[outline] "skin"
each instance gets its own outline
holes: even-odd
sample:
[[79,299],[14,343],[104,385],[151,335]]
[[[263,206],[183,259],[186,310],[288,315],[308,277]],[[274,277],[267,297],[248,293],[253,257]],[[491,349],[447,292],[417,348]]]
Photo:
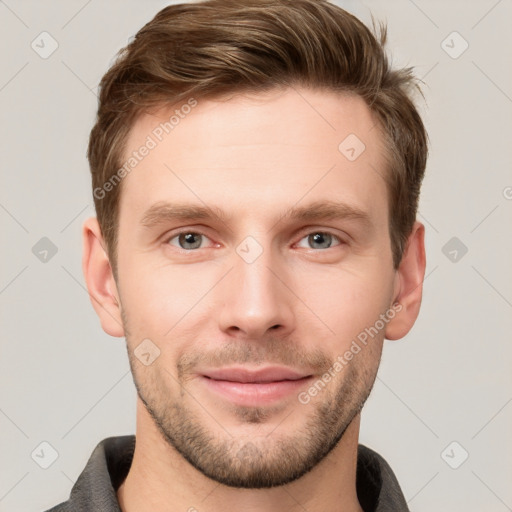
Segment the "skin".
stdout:
[[[115,280],[96,218],[88,219],[83,226],[84,249],[83,268],[91,300],[106,333],[127,339],[128,355],[138,393],[135,455],[129,474],[117,492],[122,511],[226,511],[361,511],[355,484],[360,411],[374,383],[384,339],[401,339],[412,327],[419,313],[425,269],[424,226],[416,221],[398,270],[393,269],[390,239],[383,139],[371,113],[360,97],[315,90],[291,88],[210,100],[198,99],[198,105],[123,179],[119,221],[118,276]],[[279,399],[242,406],[211,390],[201,373],[207,368],[237,365],[251,370],[277,363],[313,377],[299,389]],[[307,391],[366,328],[371,326],[396,303],[401,309],[306,405],[297,399],[298,391]],[[163,219],[148,227],[142,222],[149,208],[164,202],[220,207],[228,218]],[[305,207],[317,201],[343,203],[366,213],[369,222],[342,216],[305,220],[283,217],[294,207]],[[130,134],[125,155],[140,147],[158,124],[168,119],[176,105],[138,118]],[[337,147],[351,132],[364,142],[366,148],[356,160],[350,162]],[[135,356],[135,349],[148,338],[161,353],[147,366]],[[239,247],[262,253],[250,264],[240,256]],[[178,229],[203,235],[177,237]],[[239,245],[250,235],[259,245]]]

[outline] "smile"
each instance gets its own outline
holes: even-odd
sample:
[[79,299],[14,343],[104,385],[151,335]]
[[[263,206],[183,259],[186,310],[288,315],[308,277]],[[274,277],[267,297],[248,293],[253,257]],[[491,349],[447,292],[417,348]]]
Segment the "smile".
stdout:
[[241,368],[218,369],[204,372],[200,377],[203,384],[209,391],[228,400],[233,403],[243,406],[261,406],[284,398],[298,391],[312,379],[313,375],[305,375],[291,369],[279,367],[269,367],[261,370],[253,371]]

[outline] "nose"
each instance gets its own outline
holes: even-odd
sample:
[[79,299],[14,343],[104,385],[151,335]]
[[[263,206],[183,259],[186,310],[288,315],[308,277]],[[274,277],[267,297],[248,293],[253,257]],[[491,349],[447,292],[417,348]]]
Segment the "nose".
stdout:
[[219,326],[221,330],[231,336],[255,339],[262,339],[270,334],[277,336],[287,336],[295,329],[294,303],[296,299],[289,287],[289,272],[283,262],[278,260],[277,255],[272,255],[270,249],[265,249],[255,261],[249,262],[237,253],[233,254],[234,269],[229,273],[228,279],[224,280],[220,291],[222,307],[219,317]]

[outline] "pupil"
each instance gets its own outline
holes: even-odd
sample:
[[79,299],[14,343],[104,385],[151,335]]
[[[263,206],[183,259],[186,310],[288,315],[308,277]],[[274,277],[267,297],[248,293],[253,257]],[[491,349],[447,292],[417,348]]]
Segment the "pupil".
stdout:
[[330,239],[330,235],[321,233],[317,233],[312,236],[313,243],[323,244],[324,246],[327,245],[328,247]]
[[183,243],[186,247],[183,248],[197,248],[200,244],[200,242],[194,241],[197,235],[193,233],[187,233],[182,235],[181,234],[181,238]]

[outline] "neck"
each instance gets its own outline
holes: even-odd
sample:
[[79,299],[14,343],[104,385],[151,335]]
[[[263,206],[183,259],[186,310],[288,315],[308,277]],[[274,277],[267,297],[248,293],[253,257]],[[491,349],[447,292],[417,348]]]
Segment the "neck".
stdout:
[[163,438],[142,403],[137,401],[137,422],[135,451],[129,474],[116,492],[122,512],[162,511],[171,512],[203,512],[223,512],[227,510],[243,510],[249,512],[280,512],[284,510],[292,512],[317,512],[328,510],[343,512],[363,512],[356,495],[356,468],[360,415],[356,416],[335,448],[314,468],[298,480],[282,486],[265,489],[236,489],[218,483],[206,477],[192,466]]

